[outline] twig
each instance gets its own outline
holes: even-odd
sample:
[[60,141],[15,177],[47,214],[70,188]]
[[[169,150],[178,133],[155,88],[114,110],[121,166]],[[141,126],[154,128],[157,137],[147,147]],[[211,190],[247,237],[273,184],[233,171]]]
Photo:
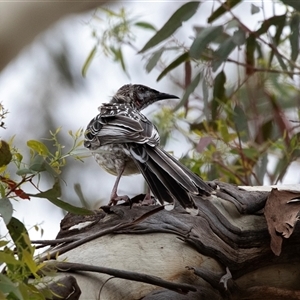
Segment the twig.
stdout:
[[162,287],[182,294],[186,294],[191,291],[195,292],[198,290],[194,286],[187,284],[175,283],[168,281],[156,276],[152,276],[147,274],[129,271],[121,270],[110,268],[98,266],[94,266],[85,264],[65,262],[60,262],[54,261],[56,262],[48,262],[46,265],[54,266],[56,268],[61,272],[73,272],[84,271],[89,272],[102,273],[119,278],[138,282],[142,282]]

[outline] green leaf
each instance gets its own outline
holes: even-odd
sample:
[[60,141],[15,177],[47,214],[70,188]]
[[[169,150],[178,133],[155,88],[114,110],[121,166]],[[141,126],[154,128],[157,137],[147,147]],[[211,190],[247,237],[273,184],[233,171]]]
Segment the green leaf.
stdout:
[[264,179],[267,172],[267,168],[269,160],[268,157],[269,157],[267,153],[265,154],[261,154],[260,158],[259,159],[257,164],[255,173],[257,178],[258,178],[258,182],[259,184],[263,184]]
[[284,20],[286,16],[286,14],[282,15],[280,15],[271,17],[268,19],[264,20],[260,28],[255,32],[253,33],[257,36],[256,37],[261,35],[267,32],[269,28],[273,25],[277,27],[277,26],[281,26],[283,18]]
[[13,207],[10,200],[9,199],[5,197],[5,198],[0,199],[0,213],[3,219],[5,224],[7,225],[10,221],[13,213]]
[[0,251],[0,261],[1,265],[3,263],[11,265],[19,265],[20,263],[18,259],[15,256],[13,252],[14,251],[8,251],[6,248],[4,251]]
[[274,124],[274,123],[273,119],[267,121],[261,126],[260,133],[259,135],[258,133],[258,138],[260,138],[261,139],[256,141],[261,144],[263,142],[265,142],[272,139],[273,138],[272,134],[276,128]]
[[217,117],[217,112],[220,102],[226,101],[224,100],[226,99],[225,90],[226,76],[223,70],[216,76],[214,83],[213,97],[212,104],[212,120],[215,120]]
[[55,205],[69,212],[76,214],[84,215],[85,214],[93,214],[93,212],[92,211],[87,209],[74,206],[68,203],[63,201],[57,197],[60,197],[61,193],[59,184],[56,182],[52,188],[44,192],[41,192],[37,194],[28,194],[28,196],[41,198],[45,198]]
[[[276,32],[274,37],[273,38],[273,45],[277,47],[280,41],[280,37],[282,33],[283,29],[285,26],[286,15],[282,15],[281,17],[280,15],[276,22]],[[274,52],[276,51],[272,51],[269,60],[269,68],[271,65],[274,54],[278,57],[278,53],[277,56]]]
[[182,22],[189,20],[196,12],[200,3],[201,2],[192,1],[187,3],[186,3],[179,8],[170,18],[158,32],[150,39],[140,51],[139,53],[142,53],[155,46],[166,39],[174,33],[178,28],[182,26]]
[[234,7],[235,6],[243,0],[228,0],[224,3],[216,10],[211,14],[207,21],[209,23],[211,23],[228,11]]
[[184,105],[188,100],[189,97],[191,93],[193,93],[195,89],[198,85],[200,81],[202,73],[200,73],[202,72],[198,73],[187,88],[181,100],[174,109],[174,112]]
[[260,8],[257,6],[253,4],[251,4],[251,13],[252,15],[260,12]]
[[244,111],[240,105],[236,105],[234,108],[233,120],[235,125],[236,131],[239,135],[242,141],[247,142],[245,141],[249,141],[249,134],[248,125],[247,116]]
[[19,259],[22,260],[22,255],[25,249],[31,253],[34,251],[31,245],[27,230],[26,229],[23,223],[14,217],[12,217],[10,221],[7,225],[7,228],[12,239],[15,244],[17,251]]
[[122,68],[124,72],[128,75],[126,71],[126,68],[122,52],[122,50],[123,49],[119,48],[110,47],[110,49],[114,55],[114,60],[118,62],[120,62]]
[[[230,37],[230,35],[224,31],[222,31],[222,33],[215,37],[216,38],[212,41],[215,43],[220,44],[224,42],[224,41]],[[203,30],[207,28],[208,27],[200,26],[194,26],[193,29],[195,30],[196,34],[197,37]],[[226,27],[228,30],[228,26],[229,22]],[[239,25],[235,26],[235,27],[239,27],[237,26]],[[215,27],[214,25],[213,27]]]
[[[24,299],[18,288],[19,287],[6,276],[4,274],[0,274],[0,291],[5,294],[9,294],[12,293],[17,299],[22,300]],[[12,298],[8,298],[6,299],[10,299]]]
[[297,0],[282,0],[280,1],[284,3],[284,4],[292,7],[299,12],[300,12],[300,2]]
[[138,27],[140,27],[145,29],[154,30],[152,31],[157,31],[157,29],[151,24],[147,22],[136,22],[134,25]]
[[190,48],[190,56],[193,58],[198,59],[202,56],[201,55],[208,45],[208,44],[212,42],[220,36],[223,32],[223,26],[212,26],[202,30],[195,39]]
[[48,156],[49,152],[48,148],[42,142],[35,140],[30,140],[28,141],[27,142],[27,146],[39,154],[39,155],[44,156]]
[[[274,55],[275,55],[282,69],[286,71],[288,69],[287,66],[283,60],[283,57],[282,59],[281,55],[274,51]],[[292,78],[292,75],[289,76]]]
[[240,46],[244,44],[245,44],[246,40],[246,35],[244,31],[240,28],[234,32],[232,39],[234,43],[238,46]]
[[190,53],[186,52],[184,53],[178,57],[162,71],[160,75],[158,76],[157,81],[159,81],[161,79],[169,72],[180,65],[181,64],[189,59],[189,54]]
[[246,74],[249,75],[253,74],[254,72],[253,68],[255,67],[255,59],[254,55],[256,47],[256,38],[254,34],[250,34],[246,41],[246,61],[247,65],[246,70]]
[[290,43],[291,47],[291,60],[295,62],[296,61],[299,54],[299,39],[300,25],[299,27],[300,22],[300,18],[299,14],[294,14],[291,19],[290,24],[290,30],[291,32],[289,38]]
[[239,28],[240,24],[240,22],[236,19],[232,19],[227,23],[226,28],[227,30],[233,28]]
[[1,167],[5,166],[9,164],[12,158],[12,155],[8,143],[3,140],[0,140],[0,167]]
[[163,48],[160,49],[152,54],[152,55],[148,61],[148,63],[146,65],[146,70],[148,73],[152,71],[152,70],[156,65],[161,57],[161,56],[165,49]]
[[15,173],[20,176],[21,176],[29,174],[36,174],[36,171],[31,170],[27,168],[22,168],[24,169],[20,169]]
[[214,57],[216,57],[217,58],[213,61],[212,68],[214,72],[219,68],[224,61],[226,61],[230,54],[236,47],[236,45],[234,41],[233,42],[233,37],[232,37],[227,40],[227,41],[220,45],[220,46],[216,51],[214,55]]
[[84,208],[88,208],[89,206],[89,205],[84,196],[82,191],[81,186],[79,183],[75,183],[77,184],[74,184],[74,190],[79,199],[81,203]]
[[97,50],[97,45],[95,45],[91,51],[83,65],[81,72],[83,77],[86,77],[87,71],[92,61],[96,54]]
[[209,93],[209,88],[207,82],[204,77],[204,79],[202,81],[202,91],[203,95],[204,109],[204,115],[205,115],[208,120],[209,118],[209,110],[208,105]]
[[46,170],[45,165],[45,160],[42,156],[38,155],[36,155],[31,163],[29,167],[29,169],[35,172],[41,172]]

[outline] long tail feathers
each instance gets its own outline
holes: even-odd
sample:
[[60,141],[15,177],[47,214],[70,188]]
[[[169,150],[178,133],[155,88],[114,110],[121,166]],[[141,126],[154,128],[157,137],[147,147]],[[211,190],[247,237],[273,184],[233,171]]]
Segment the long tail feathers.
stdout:
[[188,212],[194,215],[198,214],[198,209],[193,199],[193,196],[207,196],[211,194],[212,190],[204,181],[179,162],[173,157],[162,149],[157,147],[153,147],[146,145],[138,145],[130,149],[134,157],[143,157],[135,162],[143,175],[155,197],[163,204],[164,202],[173,203],[173,205],[176,199]]

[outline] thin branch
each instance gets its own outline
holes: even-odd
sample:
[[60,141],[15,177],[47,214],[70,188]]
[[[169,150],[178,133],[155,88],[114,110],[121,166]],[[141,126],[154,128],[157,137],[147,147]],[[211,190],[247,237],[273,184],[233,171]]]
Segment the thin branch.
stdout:
[[[256,37],[256,38],[263,43],[271,48],[274,52],[275,53],[283,59],[285,60],[295,68],[300,69],[300,66],[299,66],[294,62],[289,59],[279,52],[276,46],[266,41],[262,38],[259,36]],[[226,10],[232,17],[233,19],[237,21],[242,29],[250,34],[253,34],[256,33],[251,30],[245,25],[234,15],[229,6],[224,3],[221,2],[221,0],[218,0],[218,1]],[[273,72],[273,70],[272,71],[273,73],[284,73],[290,75],[299,75],[300,73],[300,72],[293,72],[282,70],[282,71]],[[270,71],[264,71],[267,72],[271,72],[271,69]],[[252,69],[255,70],[255,68]]]
[[195,292],[198,290],[193,286],[188,284],[176,283],[168,281],[156,276],[152,276],[147,274],[116,269],[98,266],[94,266],[85,264],[65,262],[48,262],[45,266],[49,265],[56,268],[61,272],[82,272],[80,271],[90,272],[101,273],[120,278],[133,281],[146,283],[162,287],[182,294],[186,294],[191,291]]

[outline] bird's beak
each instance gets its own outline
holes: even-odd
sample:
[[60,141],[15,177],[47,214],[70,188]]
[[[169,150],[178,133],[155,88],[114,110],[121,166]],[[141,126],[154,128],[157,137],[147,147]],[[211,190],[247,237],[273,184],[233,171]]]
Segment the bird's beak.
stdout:
[[179,99],[179,97],[177,97],[177,96],[165,93],[158,93],[157,98],[156,96],[157,101],[161,100],[170,99]]

